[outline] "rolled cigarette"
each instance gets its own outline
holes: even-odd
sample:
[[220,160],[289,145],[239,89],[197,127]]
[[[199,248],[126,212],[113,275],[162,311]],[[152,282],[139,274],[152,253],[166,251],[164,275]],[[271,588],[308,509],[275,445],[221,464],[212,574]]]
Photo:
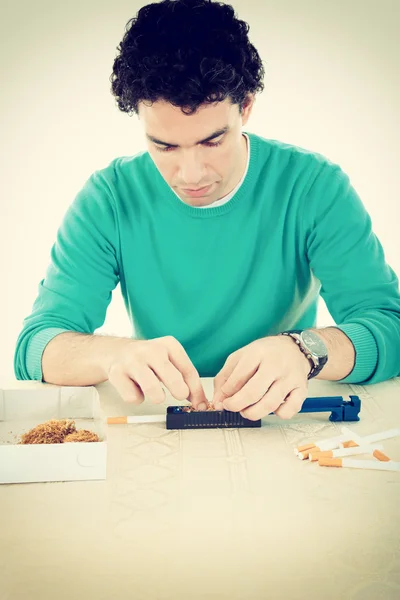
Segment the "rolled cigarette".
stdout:
[[107,419],[107,424],[124,424],[139,423],[162,422],[166,422],[166,415],[137,415],[135,416],[109,417]]
[[340,467],[344,467],[364,469],[382,470],[391,471],[400,471],[400,462],[391,461],[387,462],[376,461],[366,460],[361,460],[346,458],[325,458],[323,457],[318,460],[319,466]]
[[365,440],[360,439],[360,444],[359,444],[353,440],[349,440],[341,443],[339,444],[339,448],[346,448],[357,447],[360,445],[364,445],[366,444]]
[[392,429],[381,432],[377,432],[377,433],[366,436],[362,440],[367,443],[371,443],[388,439],[395,437],[400,436],[400,429],[398,428],[396,429]]
[[298,456],[299,454],[307,451],[312,449],[314,452],[328,450],[336,448],[342,443],[346,443],[346,440],[350,440],[353,434],[351,433],[347,435],[342,433],[342,434],[332,437],[320,440],[316,443],[305,444],[294,449],[294,453]]
[[[312,448],[305,450],[302,452],[298,452],[297,455],[300,460],[310,459],[310,454],[316,455],[317,454],[321,452],[321,448],[318,446],[314,445]],[[333,447],[336,447],[336,443],[333,443]]]
[[376,432],[376,433],[365,436],[360,436],[350,430],[346,427],[342,427],[341,431],[346,434],[353,434],[349,437],[360,445],[361,445],[361,442],[365,444],[366,443],[368,444],[399,436],[400,436],[400,428],[396,428],[380,432]]
[[311,450],[315,451],[316,450],[315,447],[314,448],[307,450],[302,451],[304,452],[298,452],[298,455],[297,455],[300,460],[304,460],[308,458],[311,451]]
[[304,452],[302,451],[308,450],[315,447],[315,444],[313,443],[309,443],[295,448],[295,454],[297,454],[300,452]]
[[[314,455],[319,452],[336,449],[337,448],[353,448],[361,446],[369,445],[375,442],[395,437],[400,435],[400,429],[393,429],[365,436],[360,436],[347,427],[341,427],[341,435],[319,441],[316,443],[311,443],[295,448],[294,452],[300,460],[304,460],[310,457],[310,451]],[[386,457],[386,461],[391,459]],[[383,461],[383,458],[377,459]],[[385,456],[384,454],[380,455],[377,456]]]
[[332,450],[320,451],[312,451],[314,450],[310,451],[308,458],[309,461],[313,462],[318,460],[320,456],[332,456]]
[[[323,451],[334,449],[339,447],[339,442],[338,440],[342,437],[338,437],[328,442],[327,440],[324,444],[315,445],[309,449],[305,450],[302,452],[297,452],[297,455],[300,460],[310,459],[310,454],[312,453],[314,455]],[[344,442],[342,443],[346,444],[349,442]]]
[[344,460],[339,458],[321,457],[318,461],[319,466],[341,467],[342,467],[342,461]]
[[353,440],[349,440],[347,441],[346,441],[341,444],[340,443],[340,447],[347,448],[356,447],[359,445]]
[[358,445],[362,445],[363,439],[363,438],[356,433],[351,430],[347,427],[342,427],[341,430],[344,435],[345,435],[347,440],[351,440],[355,442]]
[[361,446],[340,449],[336,449],[324,451],[317,453],[311,452],[309,456],[309,460],[314,461],[318,460],[321,458],[336,458],[360,454],[374,454],[374,450],[375,451],[385,456],[379,451],[383,449],[382,445],[365,445]]
[[334,449],[338,447],[340,443],[346,442],[348,440],[352,439],[352,436],[348,435],[342,433],[342,434],[339,435],[328,439],[319,441],[316,445],[320,448],[321,451],[330,450]]
[[390,461],[390,459],[387,455],[380,451],[380,449],[376,449],[373,453],[373,456],[377,459],[385,462]]

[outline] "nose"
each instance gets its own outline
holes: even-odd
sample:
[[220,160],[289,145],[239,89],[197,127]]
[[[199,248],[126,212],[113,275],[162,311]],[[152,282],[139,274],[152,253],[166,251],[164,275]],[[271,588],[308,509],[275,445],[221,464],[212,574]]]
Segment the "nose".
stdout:
[[184,182],[184,187],[191,189],[196,189],[203,186],[203,182],[207,179],[205,176],[205,170],[198,154],[189,152],[181,158],[181,161],[179,171],[179,177],[180,181]]

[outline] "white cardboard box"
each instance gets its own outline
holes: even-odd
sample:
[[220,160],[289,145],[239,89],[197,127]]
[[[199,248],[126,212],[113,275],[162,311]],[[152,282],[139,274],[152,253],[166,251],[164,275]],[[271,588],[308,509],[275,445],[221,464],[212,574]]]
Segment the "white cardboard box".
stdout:
[[[18,381],[5,389],[0,389],[0,483],[41,482],[106,479],[107,446],[105,420],[100,407],[99,396],[96,387],[70,387],[30,381]],[[98,434],[101,441],[87,443],[83,442],[54,444],[19,444],[20,436],[33,427],[50,419],[74,419],[77,429],[87,429]]]

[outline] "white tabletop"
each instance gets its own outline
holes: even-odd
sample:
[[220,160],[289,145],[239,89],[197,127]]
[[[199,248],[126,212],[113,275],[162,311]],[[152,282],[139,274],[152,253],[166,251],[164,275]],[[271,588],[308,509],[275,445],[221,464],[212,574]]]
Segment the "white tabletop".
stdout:
[[[309,396],[357,394],[362,400],[361,420],[356,423],[331,423],[327,413],[300,414],[288,421],[266,416],[261,428],[169,431],[163,423],[108,426],[108,468],[107,481],[0,485],[0,600],[126,600],[282,600],[371,600],[400,598],[400,473],[323,467],[295,458],[292,447],[303,442],[333,436],[345,424],[361,435],[400,426],[400,378],[370,387],[310,381]],[[170,395],[164,405],[153,405],[147,400],[137,408],[123,403],[109,383],[98,386],[105,415],[165,413],[167,404],[177,404]],[[383,442],[386,453],[394,460],[400,460],[400,437]],[[213,378],[202,378],[207,397],[212,400]]]

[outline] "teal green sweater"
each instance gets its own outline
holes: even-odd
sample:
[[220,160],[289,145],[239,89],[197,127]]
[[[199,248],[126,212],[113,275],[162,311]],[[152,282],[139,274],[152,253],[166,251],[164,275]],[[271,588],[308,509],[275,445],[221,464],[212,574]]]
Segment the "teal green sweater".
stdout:
[[116,158],[107,167],[96,171],[89,177],[69,208],[58,231],[45,278],[39,283],[38,296],[17,340],[14,364],[17,379],[42,379],[41,358],[46,344],[59,333],[69,331],[92,333],[103,324],[113,289],[119,284],[137,340],[172,335],[181,343],[201,376],[214,377],[231,353],[256,339],[286,330],[315,327],[319,294],[323,297],[336,324],[352,341],[356,350],[356,367],[342,382],[375,383],[400,375],[400,300],[398,279],[386,262],[381,244],[371,229],[371,219],[345,173],[339,167],[320,154],[246,132],[250,141],[250,158],[244,179],[227,202],[200,208],[185,204],[165,181],[148,152]]

